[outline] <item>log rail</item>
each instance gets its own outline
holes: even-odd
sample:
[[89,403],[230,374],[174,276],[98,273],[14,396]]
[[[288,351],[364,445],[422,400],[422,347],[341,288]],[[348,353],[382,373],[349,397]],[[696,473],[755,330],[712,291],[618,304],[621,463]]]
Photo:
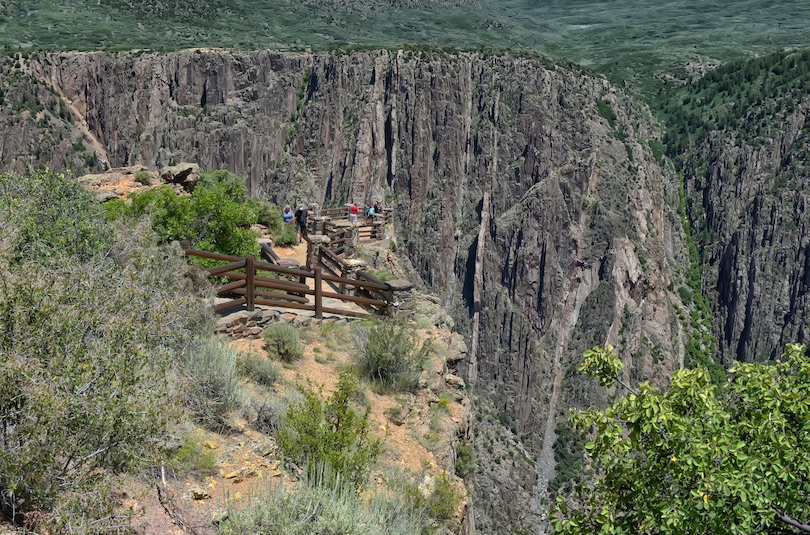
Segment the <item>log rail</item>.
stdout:
[[[239,257],[192,249],[187,241],[181,243],[185,258],[201,258],[225,263],[221,265],[201,269],[201,273],[215,281],[217,297],[231,298],[212,307],[215,313],[243,305],[251,312],[256,305],[313,311],[316,318],[321,319],[324,313],[358,317],[389,313],[391,289],[389,285],[362,272],[354,279],[341,276],[341,258],[324,249],[324,255],[332,262],[320,263],[312,270],[257,261],[254,256]],[[365,312],[323,306],[324,297],[362,306]],[[324,281],[333,291],[325,291],[323,286]]]

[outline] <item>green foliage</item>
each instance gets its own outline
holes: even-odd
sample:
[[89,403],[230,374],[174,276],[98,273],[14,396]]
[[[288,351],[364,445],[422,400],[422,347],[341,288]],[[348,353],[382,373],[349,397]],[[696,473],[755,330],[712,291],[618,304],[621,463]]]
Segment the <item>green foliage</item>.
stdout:
[[166,186],[130,195],[131,204],[122,208],[121,203],[108,204],[106,212],[109,217],[125,216],[138,218],[147,215],[151,218],[153,228],[162,242],[187,239],[197,248],[237,256],[245,256],[258,253],[257,234],[247,228],[256,222],[255,206],[246,202],[246,188],[243,180],[223,170],[203,174],[190,197],[178,194],[172,187]]
[[225,170],[214,170],[201,175],[195,187],[195,191],[199,186],[204,190],[214,190],[234,201],[240,203],[244,203],[248,200],[247,189],[244,179]]
[[199,476],[207,476],[217,474],[216,453],[212,450],[202,445],[200,434],[193,433],[182,437],[182,445],[167,461],[168,467],[178,476],[182,476],[192,474]]
[[66,256],[82,260],[90,259],[112,245],[112,233],[110,227],[104,224],[102,210],[92,195],[75,180],[48,170],[42,170],[25,176],[10,174],[0,175],[0,211],[3,215],[2,226],[6,240],[13,240],[6,245],[15,261],[30,260],[49,264],[51,259],[61,259]]
[[[55,533],[97,533],[121,522],[114,514],[115,502],[109,492],[107,475],[153,463],[160,454],[157,440],[180,413],[171,372],[179,353],[212,324],[204,302],[183,276],[185,269],[181,256],[155,246],[153,233],[143,226],[114,230],[90,205],[96,201],[78,192],[66,178],[46,172],[20,178],[21,188],[10,187],[3,177],[6,195],[0,202],[0,221],[15,221],[21,225],[0,237],[0,508],[24,514],[33,511],[47,512],[43,528]],[[56,219],[68,237],[53,236],[31,242],[23,230],[34,227],[26,217],[38,222]],[[38,205],[51,188],[60,214]],[[16,211],[30,205],[32,211]]]
[[619,378],[621,370],[624,368],[622,361],[616,356],[613,345],[608,345],[604,347],[595,347],[590,350],[585,351],[583,354],[585,360],[579,368],[580,371],[592,377],[597,377],[603,386],[610,387],[616,382],[626,386]]
[[434,487],[429,497],[427,498],[426,507],[427,512],[430,517],[439,520],[448,520],[454,518],[463,498],[456,486],[454,482],[446,472],[442,472],[435,480]]
[[227,414],[240,406],[242,402],[242,393],[236,368],[237,353],[230,347],[226,339],[211,337],[200,342],[182,353],[182,363],[188,384],[184,390],[185,403],[190,409],[198,422],[209,427],[216,427],[224,425]]
[[280,231],[274,235],[274,245],[285,247],[294,246],[299,244],[296,230],[294,224],[291,223],[287,224],[283,224]]
[[303,357],[303,347],[301,343],[298,328],[292,325],[285,323],[274,323],[264,327],[263,336],[264,346],[270,358],[276,360],[280,360],[287,363],[291,363]]
[[607,120],[611,128],[615,128],[616,115],[611,106],[609,102],[599,99],[601,100],[597,100],[597,108],[600,115]]
[[117,198],[113,198],[103,203],[102,206],[103,214],[108,221],[113,221],[125,218],[128,210],[127,203],[123,199]]
[[352,376],[345,372],[340,375],[336,390],[330,398],[325,398],[322,392],[301,387],[304,400],[290,406],[283,417],[278,439],[279,445],[286,457],[298,463],[307,464],[310,468],[325,466],[347,483],[357,488],[365,481],[368,471],[379,453],[381,441],[371,437],[369,423],[370,407],[358,408],[355,401],[359,393],[358,384]]
[[275,236],[282,232],[283,219],[281,211],[277,206],[266,201],[262,201],[253,197],[249,197],[245,202],[248,208],[256,214],[256,222],[267,227],[271,235]]
[[259,384],[267,386],[271,386],[277,381],[279,374],[279,370],[272,361],[253,352],[238,354],[236,362],[237,369],[242,376],[249,378]]
[[686,282],[690,289],[679,287],[679,293],[684,304],[691,305],[690,320],[687,343],[685,345],[685,367],[693,367],[702,366],[708,369],[713,381],[717,384],[722,384],[725,380],[725,369],[721,364],[714,361],[713,357],[715,353],[716,341],[711,333],[711,308],[708,299],[702,290],[702,283],[701,276],[703,259],[695,240],[691,223],[686,211],[687,202],[683,184],[683,176],[681,177],[682,182],[679,186],[679,198],[678,211],[685,233],[687,249],[689,254],[689,263],[686,274]]
[[699,144],[708,133],[715,130],[730,130],[751,143],[756,143],[757,139],[768,133],[768,126],[781,122],[786,115],[796,110],[807,92],[806,88],[810,78],[810,50],[800,51],[780,51],[752,59],[748,58],[730,62],[711,71],[701,78],[674,91],[663,109],[664,118],[668,126],[665,143],[671,156],[680,159],[690,145]]
[[456,452],[456,460],[455,471],[456,475],[462,478],[466,478],[472,474],[476,466],[476,458],[474,446],[469,440],[460,440],[457,445]]
[[429,355],[431,344],[427,342],[420,345],[415,330],[402,321],[385,320],[374,321],[367,325],[359,327],[356,331],[357,352],[356,367],[361,376],[370,382],[381,392],[395,392],[414,391],[418,388],[419,377]]
[[691,304],[693,299],[693,295],[692,291],[688,288],[681,285],[678,289],[678,293],[681,300],[685,305]]
[[661,162],[666,151],[664,144],[660,141],[656,139],[651,139],[647,142],[653,154],[654,159],[658,162]]
[[356,535],[415,535],[423,532],[424,520],[420,515],[405,507],[402,500],[376,492],[367,500],[360,497],[352,485],[330,474],[328,470],[313,470],[315,476],[306,478],[294,487],[270,483],[258,493],[251,495],[247,503],[237,504],[229,510],[228,519],[220,526],[219,533],[226,535],[256,534],[271,535],[323,535],[327,534]]
[[554,480],[550,481],[547,489],[550,494],[555,495],[560,492],[572,492],[574,484],[580,482],[582,471],[582,461],[584,453],[584,442],[576,431],[564,421],[557,424],[556,431],[557,438],[554,443],[555,474]]
[[140,170],[135,173],[134,181],[138,183],[144,185],[151,185],[152,181],[152,174],[145,170]]
[[394,488],[402,497],[403,502],[412,510],[421,512],[433,520],[446,524],[449,520],[453,519],[464,497],[447,472],[443,472],[434,479],[432,487],[424,490],[409,478],[395,478],[391,483]]
[[370,275],[383,282],[387,282],[395,279],[396,277],[392,274],[387,271],[370,268],[366,268],[365,271]]
[[810,441],[810,364],[804,345],[788,345],[781,360],[770,365],[740,364],[729,370],[729,380],[720,386],[713,384],[706,369],[680,370],[673,375],[669,391],[660,392],[643,382],[636,393],[629,395],[603,411],[592,409],[572,415],[573,424],[589,439],[585,447],[600,475],[587,486],[579,486],[576,501],[558,498],[552,521],[557,533],[741,534],[794,532],[788,526],[810,522],[810,458],[807,447]]

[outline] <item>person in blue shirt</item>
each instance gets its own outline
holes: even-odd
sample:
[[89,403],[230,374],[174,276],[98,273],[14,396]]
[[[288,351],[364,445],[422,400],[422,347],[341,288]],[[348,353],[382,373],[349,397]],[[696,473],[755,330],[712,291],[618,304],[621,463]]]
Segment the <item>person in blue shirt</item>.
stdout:
[[284,223],[291,223],[293,220],[294,214],[292,210],[291,209],[290,205],[286,205],[284,208],[283,213],[283,219]]

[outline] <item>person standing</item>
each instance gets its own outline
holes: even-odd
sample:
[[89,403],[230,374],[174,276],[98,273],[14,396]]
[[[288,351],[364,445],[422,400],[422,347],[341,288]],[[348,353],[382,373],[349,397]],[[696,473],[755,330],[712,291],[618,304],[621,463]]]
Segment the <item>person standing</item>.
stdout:
[[292,210],[291,209],[290,205],[286,205],[283,210],[283,219],[284,223],[290,223],[293,221],[294,215]]
[[358,216],[359,210],[356,204],[353,203],[350,208],[349,213],[349,220],[351,224],[353,224],[357,223]]
[[308,212],[305,205],[302,204],[296,212],[296,222],[298,226],[298,236],[299,242],[306,238],[307,234]]
[[366,224],[372,224],[374,219],[375,210],[375,206],[370,204],[367,214],[366,220]]

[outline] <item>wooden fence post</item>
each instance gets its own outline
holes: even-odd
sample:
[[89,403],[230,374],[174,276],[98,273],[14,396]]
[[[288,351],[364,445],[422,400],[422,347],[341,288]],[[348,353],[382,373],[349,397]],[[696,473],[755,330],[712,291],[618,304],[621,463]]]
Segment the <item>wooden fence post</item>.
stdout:
[[255,266],[255,255],[249,255],[246,258],[245,270],[246,268],[246,303],[247,311],[254,311],[255,286],[254,284]]
[[315,310],[315,317],[318,319],[322,319],[322,273],[320,267],[316,266],[314,270]]

